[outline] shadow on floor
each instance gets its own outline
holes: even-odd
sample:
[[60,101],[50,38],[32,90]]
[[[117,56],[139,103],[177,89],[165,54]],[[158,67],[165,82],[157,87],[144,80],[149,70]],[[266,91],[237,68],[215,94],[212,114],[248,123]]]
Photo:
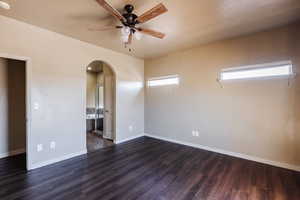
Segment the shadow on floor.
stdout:
[[2,176],[6,174],[10,174],[19,171],[26,171],[26,153],[22,154],[5,158],[1,159],[0,160],[0,176]]

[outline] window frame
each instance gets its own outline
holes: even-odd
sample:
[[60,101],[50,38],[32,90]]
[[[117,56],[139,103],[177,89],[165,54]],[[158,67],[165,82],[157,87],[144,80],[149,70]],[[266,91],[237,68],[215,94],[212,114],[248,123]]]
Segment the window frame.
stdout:
[[[146,83],[147,87],[157,87],[168,86],[179,85],[180,83],[180,78],[178,74],[174,74],[176,75],[169,75],[165,76],[153,77],[147,79]],[[169,79],[173,79],[171,78],[176,78],[178,79],[178,83],[176,84],[170,84],[158,85],[152,86],[150,85],[150,81],[162,80]]]
[[[226,68],[222,69],[220,73],[219,74],[219,78],[218,76],[219,81],[225,82],[230,81],[234,81],[253,80],[262,80],[278,78],[289,78],[289,77],[294,75],[292,61],[288,60],[287,61],[283,61],[267,63],[252,65],[243,66],[237,67]],[[223,79],[222,74],[228,72],[236,72],[250,70],[261,69],[265,69],[283,66],[286,66],[284,65],[289,65],[289,74],[285,75],[275,75],[259,77],[240,78],[228,79]]]

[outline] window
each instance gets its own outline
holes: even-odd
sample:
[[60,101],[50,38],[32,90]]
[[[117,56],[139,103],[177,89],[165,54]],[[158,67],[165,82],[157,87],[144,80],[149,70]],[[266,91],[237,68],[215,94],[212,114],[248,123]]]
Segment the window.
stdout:
[[160,86],[169,85],[178,85],[179,83],[179,79],[178,75],[170,75],[172,76],[168,76],[160,77],[151,78],[147,81],[147,85],[150,87]]
[[226,69],[222,70],[221,74],[220,75],[220,80],[228,80],[247,79],[253,79],[264,78],[273,77],[288,76],[293,74],[292,69],[292,63],[289,61],[284,61],[286,62],[271,63],[242,67]]

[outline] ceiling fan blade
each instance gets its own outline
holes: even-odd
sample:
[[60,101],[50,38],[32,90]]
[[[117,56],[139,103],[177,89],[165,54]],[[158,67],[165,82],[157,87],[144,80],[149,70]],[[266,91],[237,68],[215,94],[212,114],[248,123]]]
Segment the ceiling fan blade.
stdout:
[[104,27],[90,28],[87,29],[90,31],[104,31],[118,29],[123,28],[123,26],[104,26]]
[[137,20],[139,23],[143,23],[148,21],[168,11],[166,7],[161,3],[159,4],[153,8],[143,14],[137,18]]
[[132,42],[133,37],[133,33],[131,31],[128,37],[128,40],[126,44],[130,45]]
[[123,21],[127,20],[121,15],[119,11],[114,8],[108,3],[104,0],[96,0],[99,4],[101,6],[105,9],[112,15],[118,19],[122,21]]
[[149,29],[142,28],[138,28],[137,30],[144,34],[148,35],[162,39],[166,36],[165,34],[160,32]]

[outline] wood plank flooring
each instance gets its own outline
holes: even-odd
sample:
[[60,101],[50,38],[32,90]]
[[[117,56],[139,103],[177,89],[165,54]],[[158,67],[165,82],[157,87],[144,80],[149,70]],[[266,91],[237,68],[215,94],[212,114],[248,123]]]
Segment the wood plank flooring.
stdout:
[[19,199],[26,200],[88,200],[92,199],[99,200],[113,199],[118,200],[132,200],[136,199],[149,200],[179,200],[183,199],[190,200],[196,199],[203,200],[300,200],[300,173],[227,156],[176,144],[145,137],[138,139],[125,143],[105,148],[98,151],[81,156],[49,166],[27,172],[24,169],[25,160],[23,155],[0,160],[0,200],[7,200]]
[[100,135],[96,135],[96,133],[90,132],[88,132],[87,135],[86,139],[87,141],[87,151],[89,152],[93,152],[107,147],[112,146],[114,145],[113,141],[104,138]]

